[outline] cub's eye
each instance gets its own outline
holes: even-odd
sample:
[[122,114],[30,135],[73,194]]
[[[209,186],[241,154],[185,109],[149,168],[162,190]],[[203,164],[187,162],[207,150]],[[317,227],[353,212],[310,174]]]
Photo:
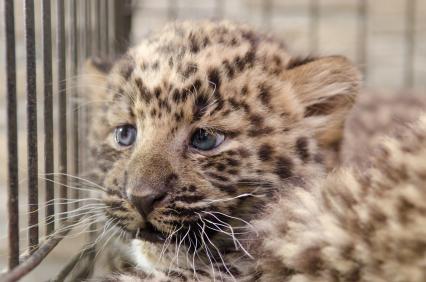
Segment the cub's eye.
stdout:
[[219,133],[210,132],[204,129],[197,129],[194,133],[191,138],[191,146],[199,150],[206,151],[211,150],[219,146],[224,140],[224,135]]
[[136,138],[137,132],[136,128],[132,125],[128,124],[120,126],[118,126],[115,130],[115,141],[121,146],[130,146],[135,142]]

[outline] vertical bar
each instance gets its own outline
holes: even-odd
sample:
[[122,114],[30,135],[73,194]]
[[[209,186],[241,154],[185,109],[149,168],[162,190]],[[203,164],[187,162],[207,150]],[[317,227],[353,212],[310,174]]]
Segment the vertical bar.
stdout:
[[39,238],[38,217],[38,164],[37,135],[37,108],[36,85],[36,65],[35,42],[34,11],[34,0],[25,0],[24,4],[25,24],[26,59],[27,101],[27,139],[28,161],[28,192],[29,228],[28,230],[29,246],[30,253],[33,253],[38,247]]
[[[72,109],[72,123],[73,153],[73,174],[77,176],[79,173],[79,121],[78,98],[78,94],[74,86],[71,94],[73,98]],[[78,67],[78,60],[79,54],[78,50],[79,44],[79,39],[77,33],[77,11],[78,5],[77,0],[72,0],[70,10],[71,8],[71,27],[70,31],[71,39],[71,74],[73,78],[77,77]],[[72,198],[79,199],[79,194],[77,189],[74,188]],[[77,208],[78,204],[73,205]]]
[[414,84],[414,67],[415,61],[414,63],[415,47],[415,23],[416,19],[415,15],[416,1],[414,0],[406,0],[406,7],[405,26],[406,24],[405,31],[405,45],[406,43],[405,50],[406,48],[405,57],[405,74],[404,81],[405,87],[413,88]]
[[268,28],[271,26],[272,10],[272,5],[271,0],[265,0],[261,3],[263,3],[262,10],[262,16],[263,26],[267,28]]
[[319,33],[319,7],[318,0],[310,0],[309,10],[310,18],[309,34],[310,42],[310,49],[312,53],[316,53],[318,51]]
[[19,211],[18,206],[19,202],[18,191],[18,157],[17,134],[17,114],[16,91],[16,68],[14,14],[14,0],[5,0],[4,5],[4,10],[6,45],[6,76],[7,106],[7,125],[8,147],[8,241],[9,250],[8,261],[9,270],[13,268],[19,264]]
[[367,77],[368,67],[367,52],[368,48],[367,43],[368,25],[367,10],[367,0],[360,0],[358,3],[358,38],[357,57],[357,61],[360,66],[362,70],[364,75],[364,79],[368,78]]
[[113,37],[115,44],[115,54],[119,54],[123,53],[128,49],[130,40],[131,20],[132,15],[131,2],[130,0],[114,0],[114,16],[115,14],[114,23],[114,37]]
[[[66,64],[65,41],[65,23],[64,0],[57,0],[57,33],[56,37],[57,43],[58,65],[58,72],[59,114],[59,163],[60,181],[61,185],[60,190],[60,198],[64,199],[68,198],[67,187],[67,146],[67,112],[66,99],[67,95],[66,90]],[[66,204],[61,204],[61,212],[65,212],[69,209]]]
[[92,32],[91,31],[92,27],[91,22],[92,17],[91,16],[91,1],[85,1],[85,11],[84,9],[85,14],[84,19],[85,17],[85,27],[84,25],[85,33],[85,53],[86,58],[90,57],[91,53],[91,52],[93,49],[91,43],[92,42],[91,39]]
[[101,25],[101,1],[99,0],[95,0],[94,5],[95,3],[94,13],[95,25],[94,29],[95,35],[95,49],[93,50],[94,54],[96,54],[98,57],[101,53],[102,38]]
[[103,51],[104,51],[103,55],[107,57],[108,56],[110,51],[109,48],[110,45],[109,38],[109,0],[105,0],[103,3],[103,10],[104,14],[102,18],[104,19],[103,24],[101,29],[105,32],[102,33],[104,34],[103,43]]
[[46,209],[46,235],[50,235],[54,230],[55,219],[54,214],[54,202],[52,201],[54,198],[54,180],[53,173],[54,169],[53,142],[53,110],[52,87],[52,58],[51,23],[51,7],[50,0],[43,0],[42,3],[43,47],[44,88],[44,132],[45,170],[47,182],[45,180],[45,199],[47,204]]

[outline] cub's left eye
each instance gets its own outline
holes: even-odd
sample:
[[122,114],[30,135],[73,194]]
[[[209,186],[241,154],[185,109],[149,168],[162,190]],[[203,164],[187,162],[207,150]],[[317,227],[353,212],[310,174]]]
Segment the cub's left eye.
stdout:
[[124,147],[126,146],[130,146],[135,142],[137,134],[137,130],[136,129],[133,125],[127,124],[126,125],[118,126],[115,130],[115,140],[117,144]]
[[224,135],[216,132],[210,132],[204,129],[197,129],[194,133],[191,138],[191,146],[199,150],[206,151],[211,150],[221,145],[225,138]]

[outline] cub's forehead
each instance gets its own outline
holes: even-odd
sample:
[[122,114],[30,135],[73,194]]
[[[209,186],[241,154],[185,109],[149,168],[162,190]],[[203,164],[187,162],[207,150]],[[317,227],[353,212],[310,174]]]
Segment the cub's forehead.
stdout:
[[206,114],[212,117],[216,113],[224,110],[227,102],[238,100],[248,100],[251,92],[258,92],[271,87],[267,85],[271,78],[278,76],[290,59],[282,44],[242,26],[238,26],[227,23],[202,23],[198,25],[193,23],[182,23],[166,27],[161,33],[152,36],[131,50],[115,64],[109,78],[109,88],[117,101],[126,101],[136,113],[162,118],[166,115],[171,116],[176,120],[187,119],[200,119]]

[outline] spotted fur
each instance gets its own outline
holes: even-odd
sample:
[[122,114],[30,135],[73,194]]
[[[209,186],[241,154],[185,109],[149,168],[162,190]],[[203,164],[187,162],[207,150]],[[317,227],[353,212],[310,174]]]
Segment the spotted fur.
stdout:
[[263,235],[259,256],[263,275],[260,281],[414,281],[425,281],[426,277],[426,114],[418,122],[401,129],[396,137],[382,138],[370,160],[372,167],[361,172],[354,169],[342,169],[329,175],[326,179],[319,179],[308,186],[296,188],[271,206],[270,213],[256,225]]
[[[360,77],[358,72],[346,58],[337,56],[302,59],[292,56],[281,42],[247,27],[224,22],[184,22],[167,27],[130,50],[106,72],[92,64],[88,66],[90,101],[92,119],[90,133],[93,179],[106,190],[103,200],[106,205],[105,215],[130,237],[140,238],[142,232],[170,238],[165,244],[139,240],[131,241],[136,274],[125,274],[109,278],[104,281],[158,281],[225,280],[252,281],[261,276],[256,261],[247,249],[256,234],[249,222],[259,218],[267,204],[278,200],[282,195],[324,173],[326,167],[331,165],[329,156],[337,152],[342,133],[345,116],[352,105],[358,90]],[[207,152],[201,152],[189,146],[190,136],[198,127],[225,135],[225,142],[217,148]],[[132,124],[139,130],[136,142],[131,148],[120,148],[114,141],[114,129],[123,124]],[[156,192],[164,188],[165,195],[148,215],[139,208],[138,199]]]

